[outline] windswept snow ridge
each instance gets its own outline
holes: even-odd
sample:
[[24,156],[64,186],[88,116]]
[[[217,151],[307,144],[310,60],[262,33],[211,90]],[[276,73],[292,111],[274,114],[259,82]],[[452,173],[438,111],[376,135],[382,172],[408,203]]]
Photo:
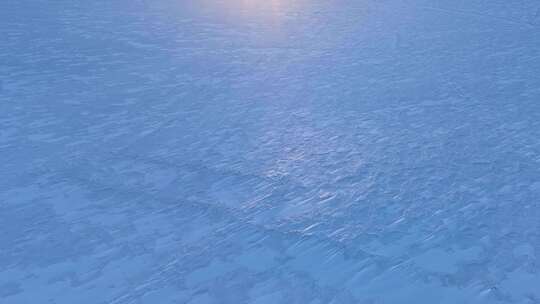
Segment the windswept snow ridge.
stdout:
[[529,0],[477,0],[437,1],[415,0],[228,0],[48,1],[0,0],[0,281],[0,304],[257,303],[463,304],[540,303],[540,2]]

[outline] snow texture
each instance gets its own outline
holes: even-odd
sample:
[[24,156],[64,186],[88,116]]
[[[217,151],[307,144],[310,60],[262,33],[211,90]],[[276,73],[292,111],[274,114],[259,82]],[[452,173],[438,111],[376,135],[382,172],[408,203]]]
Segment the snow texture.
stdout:
[[248,303],[473,304],[540,303],[540,2],[533,0],[106,0],[87,1],[1,0],[0,11],[0,304],[54,303],[61,304]]

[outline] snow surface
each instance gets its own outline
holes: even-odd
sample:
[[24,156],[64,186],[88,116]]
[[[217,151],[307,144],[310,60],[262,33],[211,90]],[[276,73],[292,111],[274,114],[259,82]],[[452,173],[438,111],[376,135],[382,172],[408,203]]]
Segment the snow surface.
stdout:
[[540,2],[533,0],[143,0],[52,1],[1,0],[0,11],[0,303],[116,304],[139,303],[332,303],[393,304],[540,303]]

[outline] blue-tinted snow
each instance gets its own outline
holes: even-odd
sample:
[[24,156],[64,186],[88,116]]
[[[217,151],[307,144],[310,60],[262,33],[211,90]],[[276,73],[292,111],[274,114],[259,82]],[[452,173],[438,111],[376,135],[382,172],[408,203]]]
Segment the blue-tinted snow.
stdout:
[[438,0],[232,0],[46,1],[4,0],[0,2],[0,298],[2,304],[51,303],[66,304],[189,303],[540,303],[540,2],[531,0]]

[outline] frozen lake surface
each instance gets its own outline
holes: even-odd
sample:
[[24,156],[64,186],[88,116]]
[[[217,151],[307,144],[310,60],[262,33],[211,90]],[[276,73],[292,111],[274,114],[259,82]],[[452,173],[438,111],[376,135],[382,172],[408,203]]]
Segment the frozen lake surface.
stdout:
[[59,304],[260,303],[461,304],[540,303],[540,2],[531,0],[289,0],[171,0],[57,1],[1,0],[0,9],[0,304],[54,303]]

